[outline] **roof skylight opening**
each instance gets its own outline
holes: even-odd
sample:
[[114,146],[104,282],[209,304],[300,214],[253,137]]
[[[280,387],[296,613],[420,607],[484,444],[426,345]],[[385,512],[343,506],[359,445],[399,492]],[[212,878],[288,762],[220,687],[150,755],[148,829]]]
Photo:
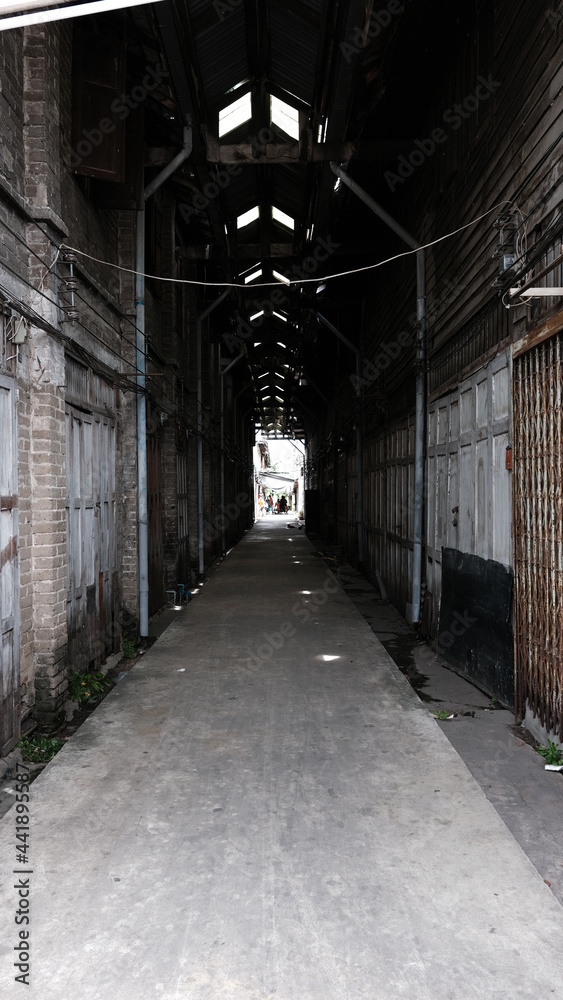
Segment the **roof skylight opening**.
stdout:
[[267,395],[262,397],[262,401],[265,401],[271,399],[271,395]]
[[290,105],[271,94],[271,122],[276,125],[291,138],[295,140],[299,140],[299,112]]
[[274,206],[272,209],[272,216],[273,220],[278,222],[286,227],[292,231],[294,231],[295,225],[294,219],[284,212]]
[[226,134],[242,125],[252,117],[252,103],[250,90],[219,112],[218,127],[218,134],[220,138]]
[[275,398],[278,402],[283,403],[283,398],[276,395]]
[[272,271],[273,276],[276,280],[290,286],[290,279],[286,277],[286,276],[275,270]]
[[244,279],[245,284],[248,284],[253,281],[262,276],[263,273],[262,268],[258,268],[258,269],[247,275]]
[[284,391],[284,387],[276,384],[275,388],[281,392],[283,392]]
[[286,347],[285,343],[277,341],[277,345],[283,347],[281,348],[286,348]]
[[259,380],[260,379],[264,378],[268,376],[268,372],[265,372],[258,376]]
[[275,376],[281,379],[283,379],[285,378],[285,374],[278,373],[276,370],[275,375]]
[[261,346],[261,342],[257,341],[255,341],[253,342],[255,347],[260,346]]
[[274,310],[273,315],[284,322],[288,322],[288,317]]
[[249,317],[249,322],[253,322],[264,315],[264,311],[263,309]]
[[255,206],[237,217],[237,229],[241,229],[260,218],[260,210],[259,206]]

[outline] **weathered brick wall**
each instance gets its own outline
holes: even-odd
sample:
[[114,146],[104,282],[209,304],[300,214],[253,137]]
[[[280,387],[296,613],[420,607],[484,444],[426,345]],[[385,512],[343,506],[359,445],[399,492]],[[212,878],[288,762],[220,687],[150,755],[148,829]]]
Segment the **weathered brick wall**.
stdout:
[[67,687],[66,668],[66,647],[67,635],[66,612],[67,576],[66,528],[65,406],[64,393],[65,370],[63,346],[52,337],[38,330],[34,332],[33,345],[35,364],[32,369],[30,447],[29,456],[31,499],[31,578],[36,700],[34,715],[45,725],[55,724],[61,711]]

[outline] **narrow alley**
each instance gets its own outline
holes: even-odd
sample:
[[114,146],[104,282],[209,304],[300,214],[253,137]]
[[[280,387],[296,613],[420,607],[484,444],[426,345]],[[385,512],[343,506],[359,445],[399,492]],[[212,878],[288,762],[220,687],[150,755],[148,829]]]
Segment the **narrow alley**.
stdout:
[[[17,961],[19,884],[29,888],[29,945],[33,974],[26,995],[38,1000],[239,1000],[501,1000],[542,1000],[563,995],[563,911],[438,726],[305,535],[284,517],[260,519],[199,592],[30,787],[29,875],[16,874],[15,807],[0,821],[2,965]],[[23,996],[21,983],[3,976],[2,998]]]

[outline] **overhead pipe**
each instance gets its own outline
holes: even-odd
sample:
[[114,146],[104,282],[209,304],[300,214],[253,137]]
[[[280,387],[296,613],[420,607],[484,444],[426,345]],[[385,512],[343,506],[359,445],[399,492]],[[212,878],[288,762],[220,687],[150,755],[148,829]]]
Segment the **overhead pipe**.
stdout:
[[[149,591],[148,568],[148,516],[146,406],[146,359],[145,300],[145,214],[144,208],[136,212],[136,286],[135,290],[136,312],[137,429],[137,501],[138,557],[139,619],[139,633],[142,639],[148,637],[148,601]],[[184,127],[183,137],[184,147],[174,158],[145,188],[143,194],[143,202],[147,200],[189,156],[192,150],[192,128],[189,124]]]
[[198,529],[198,583],[203,580],[205,568],[204,547],[204,474],[203,451],[203,395],[202,340],[202,324],[222,301],[230,295],[230,288],[226,288],[196,319],[196,424],[197,446],[197,507]]
[[426,399],[426,377],[425,373],[426,351],[426,302],[425,279],[425,252],[420,243],[406,230],[355,181],[346,172],[339,163],[330,162],[331,170],[348,187],[390,228],[410,247],[416,252],[417,320],[416,353],[415,453],[414,471],[415,475],[414,494],[413,557],[411,603],[411,619],[413,624],[419,624],[421,617],[423,518],[424,504],[424,454]]
[[[356,454],[357,476],[356,507],[357,538],[358,550],[358,562],[360,570],[363,569],[364,557],[364,530],[363,507],[363,437],[361,403],[359,399],[359,409],[356,427]],[[357,381],[361,378],[361,351],[325,317],[317,310],[312,310],[319,321],[353,352],[355,356]],[[359,380],[355,384],[360,385]]]

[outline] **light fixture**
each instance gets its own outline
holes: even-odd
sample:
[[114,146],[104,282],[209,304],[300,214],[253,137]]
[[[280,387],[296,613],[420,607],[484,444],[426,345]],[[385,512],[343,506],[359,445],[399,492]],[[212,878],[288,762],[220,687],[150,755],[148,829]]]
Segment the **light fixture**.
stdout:
[[252,116],[252,100],[250,91],[248,91],[225,108],[219,111],[218,122],[218,134],[220,138],[249,120]]
[[[41,3],[27,4],[23,3],[4,5],[4,11],[13,10],[20,11],[13,16],[0,18],[0,31],[17,28],[80,16],[97,14],[127,7],[139,6],[150,2],[150,0],[88,0],[88,2],[77,4],[66,2],[65,5],[53,10],[42,9],[38,10],[29,10],[30,6],[46,8],[58,0],[45,0]],[[27,12],[22,12],[27,7]],[[3,12],[0,7],[0,14]]]
[[510,293],[511,297],[519,296],[521,298],[557,297],[563,295],[563,287],[532,287],[525,289],[511,288]]
[[237,217],[237,229],[243,228],[259,218],[260,214],[259,206],[255,206]]
[[295,225],[294,219],[286,213],[274,206],[272,208],[272,217],[274,221],[284,226],[289,230],[294,231]]

